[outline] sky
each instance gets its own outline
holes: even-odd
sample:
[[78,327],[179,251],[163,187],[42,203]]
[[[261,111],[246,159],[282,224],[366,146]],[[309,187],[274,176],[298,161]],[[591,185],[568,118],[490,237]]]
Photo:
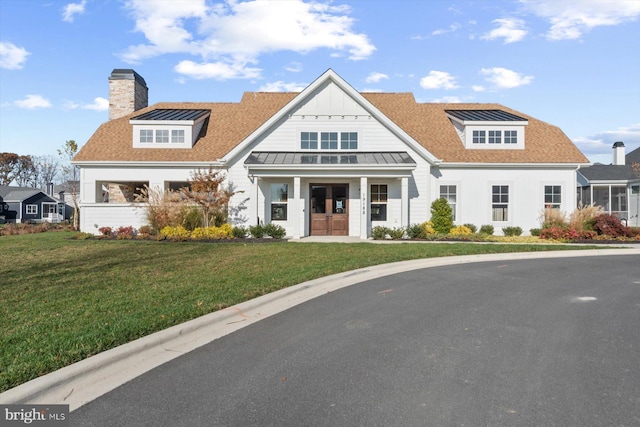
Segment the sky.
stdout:
[[108,76],[117,68],[134,69],[148,84],[150,105],[159,102],[239,102],[244,91],[300,91],[330,67],[358,91],[412,92],[418,102],[446,102],[499,103],[559,127],[592,162],[611,163],[613,142],[624,141],[627,153],[640,146],[640,0],[316,0],[228,1],[191,0],[1,0],[0,5],[0,151],[37,156],[55,155],[67,140],[75,140],[81,147],[108,117]]

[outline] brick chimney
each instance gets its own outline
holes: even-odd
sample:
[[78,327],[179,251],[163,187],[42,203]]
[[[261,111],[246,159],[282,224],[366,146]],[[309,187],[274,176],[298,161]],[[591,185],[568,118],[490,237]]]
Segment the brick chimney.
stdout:
[[148,89],[146,83],[142,77],[132,69],[114,69],[109,78],[109,119],[112,120],[121,117],[148,106]]
[[623,142],[619,141],[614,143],[613,148],[613,165],[625,165],[625,146]]

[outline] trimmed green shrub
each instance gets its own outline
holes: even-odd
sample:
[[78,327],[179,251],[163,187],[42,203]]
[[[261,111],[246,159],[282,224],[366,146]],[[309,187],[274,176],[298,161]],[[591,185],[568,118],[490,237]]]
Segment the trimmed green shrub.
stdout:
[[405,233],[405,232],[404,228],[400,227],[399,228],[395,228],[391,229],[388,230],[388,233],[392,240],[399,240],[403,238]]
[[477,231],[477,227],[473,224],[467,223],[469,224],[462,224],[466,227],[471,230],[471,231],[474,235]]
[[377,227],[373,227],[371,233],[371,237],[375,240],[382,240],[386,239],[387,235],[388,235],[390,230],[386,227],[382,226],[375,226]]
[[407,235],[409,239],[416,239],[423,238],[422,235],[422,229],[421,224],[412,224],[407,227],[406,232]]
[[258,224],[249,227],[249,232],[252,237],[255,238],[259,239],[264,237],[265,231],[264,233],[264,228],[262,225]]
[[184,216],[182,222],[182,226],[189,231],[193,231],[198,228],[203,228],[203,219],[201,210],[197,207],[192,207],[185,210]]
[[245,227],[241,226],[234,226],[232,229],[232,236],[235,238],[241,239],[246,237],[248,233],[248,231]]
[[448,234],[453,226],[453,218],[452,209],[446,199],[441,198],[434,201],[431,205],[431,222],[435,231],[442,234]]
[[281,239],[285,237],[286,233],[286,232],[285,228],[279,225],[271,223],[270,223],[263,226],[264,235],[265,234],[275,239]]
[[482,225],[480,228],[480,234],[494,235],[494,229],[493,225]]
[[514,227],[504,227],[502,231],[503,231],[504,236],[520,236],[523,232],[522,228],[517,226],[512,226]]
[[532,237],[533,236],[539,237],[541,233],[541,229],[539,228],[533,228],[529,230]]

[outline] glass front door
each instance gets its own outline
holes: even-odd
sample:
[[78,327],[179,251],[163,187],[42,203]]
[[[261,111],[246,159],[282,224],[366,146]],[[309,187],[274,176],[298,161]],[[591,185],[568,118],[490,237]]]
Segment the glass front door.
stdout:
[[312,184],[310,187],[310,206],[311,210],[310,221],[310,235],[348,235],[348,184]]

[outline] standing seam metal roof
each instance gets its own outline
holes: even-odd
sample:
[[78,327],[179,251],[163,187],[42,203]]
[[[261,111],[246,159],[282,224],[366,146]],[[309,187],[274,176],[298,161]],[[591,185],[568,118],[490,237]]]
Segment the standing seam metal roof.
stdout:
[[446,110],[447,113],[461,120],[468,121],[527,121],[527,119],[518,116],[501,110]]

